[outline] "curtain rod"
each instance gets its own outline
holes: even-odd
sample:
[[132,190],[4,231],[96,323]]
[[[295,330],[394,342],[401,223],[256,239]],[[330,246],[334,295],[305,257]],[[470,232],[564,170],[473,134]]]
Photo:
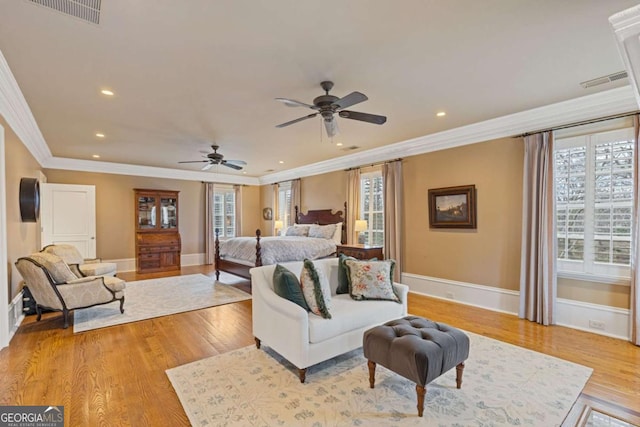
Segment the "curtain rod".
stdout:
[[370,164],[360,165],[362,166],[352,167],[344,170],[347,171],[369,167],[385,164],[404,160],[401,158],[395,158],[397,159],[382,161]]
[[637,111],[624,113],[609,116],[576,122],[568,124],[531,132],[527,132],[519,135],[514,136],[513,138],[519,138],[528,136],[539,133],[559,130],[584,125],[610,120],[627,117],[639,114],[640,111],[636,110]]

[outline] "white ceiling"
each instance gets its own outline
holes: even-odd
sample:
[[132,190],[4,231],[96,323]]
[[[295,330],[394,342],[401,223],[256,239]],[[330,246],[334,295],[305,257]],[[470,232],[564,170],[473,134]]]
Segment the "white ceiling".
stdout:
[[[627,80],[583,90],[579,82],[624,70],[607,17],[638,3],[630,0],[406,0],[397,3],[386,0],[312,1],[290,0],[146,0],[103,0],[99,25],[87,23],[25,0],[0,0],[0,47],[54,157],[88,160],[99,153],[100,161],[198,171],[203,164],[177,164],[181,160],[199,160],[215,141],[226,158],[246,160],[246,177],[258,177],[339,157],[626,85]],[[365,93],[370,99],[349,109],[388,116],[388,122],[381,126],[339,118],[340,134],[331,142],[323,132],[320,117],[277,130],[276,125],[314,112],[304,108],[289,108],[273,99],[280,96],[308,103],[323,93],[318,83],[331,79],[335,84],[332,94],[341,97],[355,90]],[[117,94],[109,99],[98,92],[105,87]],[[211,172],[242,174],[221,166]],[[107,134],[103,141],[94,136],[97,131]],[[441,109],[448,113],[443,119],[435,116]],[[355,151],[344,151],[349,146],[360,147]]]

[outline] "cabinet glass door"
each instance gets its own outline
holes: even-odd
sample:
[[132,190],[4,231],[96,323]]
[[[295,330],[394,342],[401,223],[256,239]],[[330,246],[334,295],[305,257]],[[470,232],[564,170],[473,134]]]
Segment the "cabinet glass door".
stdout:
[[156,201],[155,197],[142,196],[138,198],[138,228],[144,229],[155,228],[156,222]]
[[168,229],[177,228],[177,199],[173,198],[161,198],[160,201],[161,210],[160,215],[160,227],[163,229]]

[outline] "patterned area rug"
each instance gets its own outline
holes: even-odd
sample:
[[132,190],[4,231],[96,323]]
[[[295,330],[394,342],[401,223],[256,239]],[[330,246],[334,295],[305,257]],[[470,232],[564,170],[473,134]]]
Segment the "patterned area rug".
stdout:
[[177,276],[131,282],[127,282],[125,294],[124,314],[120,313],[119,302],[74,311],[74,332],[79,332],[183,312],[225,304],[250,299],[250,295],[236,288],[216,282],[214,278],[199,274]]
[[167,374],[192,425],[197,426],[375,426],[509,426],[518,425],[551,427],[560,425],[591,375],[593,369],[474,334],[468,333],[471,343],[471,354],[466,363],[461,390],[455,388],[455,368],[428,385],[423,419],[417,416],[415,384],[382,367],[377,368],[375,389],[369,388],[366,362],[360,349],[309,368],[305,385],[299,382],[296,369],[268,348],[259,350],[251,346],[167,370]]

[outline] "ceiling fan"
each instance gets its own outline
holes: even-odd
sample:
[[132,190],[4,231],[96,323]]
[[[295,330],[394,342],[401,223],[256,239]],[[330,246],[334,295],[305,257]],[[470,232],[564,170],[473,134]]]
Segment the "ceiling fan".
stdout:
[[207,164],[202,167],[201,170],[207,170],[216,165],[222,165],[237,170],[242,170],[244,165],[246,165],[246,162],[241,160],[224,160],[223,155],[217,152],[219,146],[214,144],[210,147],[213,149],[213,153],[210,153],[205,156],[206,160],[186,161],[180,161],[177,163],[199,163],[206,162]]
[[286,98],[276,98],[276,100],[281,102],[290,107],[306,107],[318,111],[309,115],[275,126],[278,128],[286,127],[295,123],[321,115],[324,120],[325,128],[328,136],[332,137],[336,135],[338,131],[337,124],[334,114],[337,113],[340,117],[350,119],[357,120],[380,125],[385,123],[387,118],[384,116],[345,110],[343,109],[367,100],[367,96],[359,92],[353,92],[343,98],[339,98],[328,94],[334,84],[330,81],[323,81],[320,85],[326,94],[316,97],[313,101],[313,105]]

